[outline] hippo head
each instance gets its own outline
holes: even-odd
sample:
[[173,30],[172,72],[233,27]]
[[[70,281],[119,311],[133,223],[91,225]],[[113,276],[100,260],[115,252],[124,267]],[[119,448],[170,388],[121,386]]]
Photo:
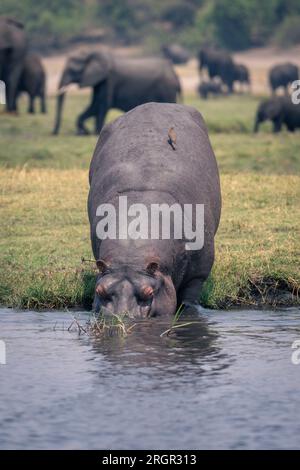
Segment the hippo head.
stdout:
[[134,318],[143,318],[174,314],[176,309],[176,292],[170,276],[161,270],[158,262],[154,261],[149,262],[143,267],[139,268],[126,265],[116,265],[110,264],[103,260],[98,260],[97,265],[99,272],[95,290],[95,297],[94,306],[97,313],[101,310],[105,313],[121,314],[125,313]]

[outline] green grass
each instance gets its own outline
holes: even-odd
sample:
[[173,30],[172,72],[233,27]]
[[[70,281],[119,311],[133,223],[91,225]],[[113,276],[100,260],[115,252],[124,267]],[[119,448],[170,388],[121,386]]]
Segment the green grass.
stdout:
[[100,312],[97,316],[93,316],[89,321],[87,327],[87,331],[90,335],[102,338],[116,336],[122,337],[126,337],[129,332],[133,329],[135,325],[131,320],[129,316],[126,312],[119,314],[113,314],[105,315],[104,313]]
[[[243,95],[241,96],[225,97],[208,100],[201,100],[194,97],[188,96],[185,103],[196,107],[203,115],[207,123],[213,147],[217,156],[221,172],[226,173],[251,171],[269,174],[291,174],[300,173],[300,143],[299,134],[292,134],[285,132],[275,136],[270,131],[270,123],[265,123],[260,134],[252,135],[253,122],[258,99]],[[11,168],[15,167],[38,168],[56,168],[61,169],[88,168],[91,157],[97,138],[93,135],[84,138],[75,136],[75,123],[76,117],[84,108],[90,96],[82,95],[71,95],[66,98],[64,117],[60,136],[51,136],[54,118],[54,99],[49,99],[49,113],[45,116],[39,114],[31,115],[25,113],[26,99],[22,99],[21,113],[20,117],[0,115],[0,135],[1,139],[0,154],[0,167]],[[117,117],[121,113],[113,109],[108,115],[108,121]],[[91,131],[93,122],[89,121],[89,126]]]
[[[81,138],[74,135],[74,120],[87,100],[88,96],[69,96],[67,100],[61,136],[51,137],[54,100],[49,100],[49,114],[31,116],[24,113],[25,101],[19,117],[0,116],[0,187],[1,191],[0,206],[1,227],[0,238],[0,303],[9,306],[31,308],[59,308],[77,306],[90,306],[94,288],[95,272],[91,264],[81,262],[82,257],[92,258],[90,245],[86,203],[88,189],[87,170],[96,141],[95,136]],[[248,96],[202,101],[188,98],[187,103],[192,104],[202,112],[207,121],[211,139],[218,161],[221,173],[223,203],[222,218],[216,241],[216,259],[212,274],[202,294],[202,304],[212,307],[227,307],[233,305],[270,305],[299,303],[300,273],[299,266],[300,242],[300,133],[290,134],[284,132],[275,136],[268,131],[268,125],[255,137],[251,132],[257,100]],[[107,119],[112,119],[119,113],[112,110]]]

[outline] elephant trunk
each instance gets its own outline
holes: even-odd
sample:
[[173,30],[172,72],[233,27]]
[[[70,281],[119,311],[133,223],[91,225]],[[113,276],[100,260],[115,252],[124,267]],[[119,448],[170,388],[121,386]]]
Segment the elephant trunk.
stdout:
[[53,131],[53,135],[57,135],[59,132],[60,127],[61,123],[61,119],[63,106],[64,102],[65,95],[65,91],[64,91],[60,93],[59,93],[57,97],[56,117],[55,121],[55,125]]
[[61,123],[62,113],[63,107],[66,91],[68,87],[72,82],[72,80],[69,72],[68,69],[65,69],[61,77],[58,87],[57,97],[56,114],[55,123],[53,131],[53,135],[57,135],[59,132],[60,127]]
[[260,120],[257,118],[256,118],[253,131],[255,133],[257,133],[259,129]]

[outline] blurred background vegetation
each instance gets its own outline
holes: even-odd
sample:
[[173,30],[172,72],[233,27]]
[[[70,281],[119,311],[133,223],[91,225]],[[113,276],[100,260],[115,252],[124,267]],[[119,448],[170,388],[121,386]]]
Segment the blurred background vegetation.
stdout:
[[200,44],[207,43],[218,45],[234,51],[269,44],[275,44],[284,47],[300,43],[300,0],[38,0],[1,0],[0,13],[12,16],[24,21],[33,46],[39,49],[48,49],[59,48],[70,42],[85,40],[100,40],[129,45],[139,44],[154,52],[159,48],[162,43],[178,42],[196,51]]

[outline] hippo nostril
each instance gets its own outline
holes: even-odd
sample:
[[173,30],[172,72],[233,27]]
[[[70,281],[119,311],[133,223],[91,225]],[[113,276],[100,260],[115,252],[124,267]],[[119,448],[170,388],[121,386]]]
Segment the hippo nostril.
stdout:
[[100,284],[96,287],[96,290],[97,294],[101,297],[105,297],[107,294],[107,292],[104,286]]
[[142,293],[145,298],[149,298],[153,297],[154,291],[152,287],[150,286],[144,286],[142,290]]

